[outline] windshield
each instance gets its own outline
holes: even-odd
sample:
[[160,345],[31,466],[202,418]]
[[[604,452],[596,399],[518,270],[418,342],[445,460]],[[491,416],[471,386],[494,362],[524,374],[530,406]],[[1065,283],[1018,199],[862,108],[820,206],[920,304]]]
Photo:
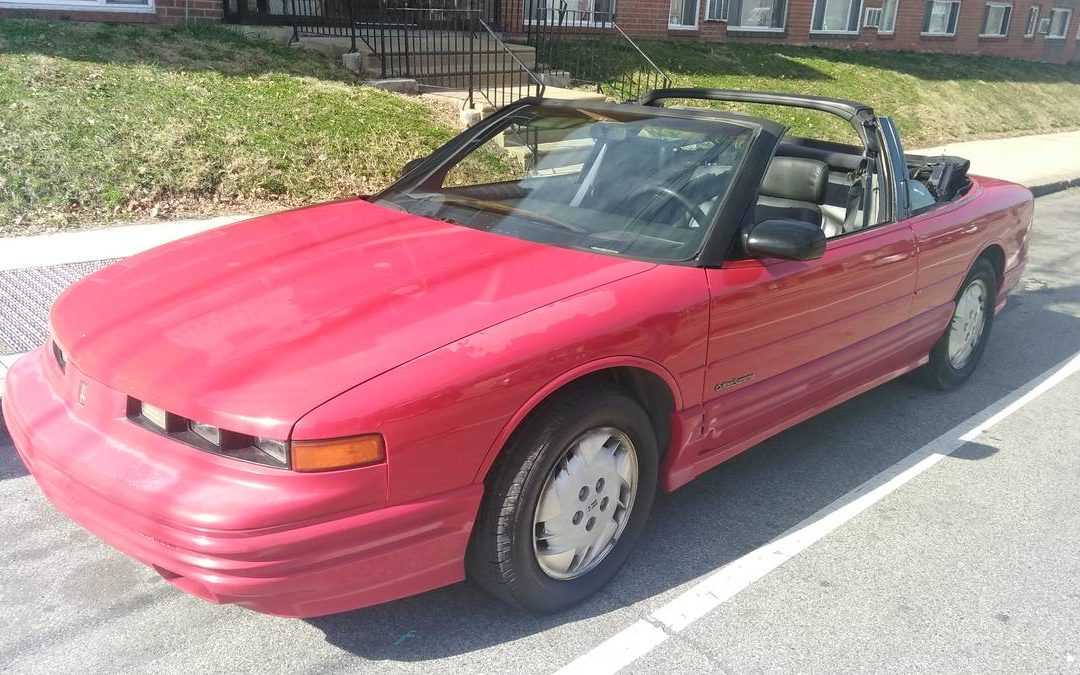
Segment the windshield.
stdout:
[[483,141],[478,141],[417,178],[399,182],[377,196],[377,204],[474,228],[539,242],[637,258],[673,261],[692,258],[722,204],[735,173],[753,139],[754,127],[727,121],[656,116],[638,111],[603,111],[531,105],[522,109]]

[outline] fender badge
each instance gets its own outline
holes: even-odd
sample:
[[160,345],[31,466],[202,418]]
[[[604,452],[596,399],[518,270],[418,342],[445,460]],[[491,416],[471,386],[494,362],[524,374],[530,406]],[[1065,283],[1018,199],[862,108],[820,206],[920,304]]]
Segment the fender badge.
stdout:
[[716,385],[715,389],[718,391],[722,391],[747,382],[753,379],[753,373],[748,373],[722,382]]
[[85,381],[81,381],[79,386],[77,400],[80,405],[85,405],[86,401],[87,393],[87,386]]

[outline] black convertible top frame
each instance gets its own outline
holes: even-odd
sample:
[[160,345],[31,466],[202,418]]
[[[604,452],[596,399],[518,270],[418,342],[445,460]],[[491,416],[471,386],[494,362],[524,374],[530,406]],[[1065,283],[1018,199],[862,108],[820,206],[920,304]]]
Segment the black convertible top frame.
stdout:
[[860,122],[874,118],[872,107],[852,101],[807,95],[767,92],[696,88],[665,88],[646,92],[637,103],[643,105],[654,106],[663,99],[683,98],[690,99],[767,104],[811,109],[840,116],[850,122]]
[[877,119],[872,108],[867,105],[847,100],[805,95],[774,92],[766,92],[697,88],[665,88],[646,92],[638,102],[641,106],[660,107],[659,102],[666,99],[687,99],[786,106],[813,110],[838,116],[852,125],[864,144],[868,157],[875,158],[879,150],[876,133]]

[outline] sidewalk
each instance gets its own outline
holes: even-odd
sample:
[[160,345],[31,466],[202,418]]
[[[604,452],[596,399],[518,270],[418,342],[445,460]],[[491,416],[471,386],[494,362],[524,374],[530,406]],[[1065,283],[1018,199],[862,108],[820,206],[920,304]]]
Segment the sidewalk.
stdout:
[[946,154],[965,158],[971,161],[970,173],[1003,179],[1022,184],[1028,187],[1038,196],[1080,184],[1080,131],[999,139],[956,143],[922,150],[908,150],[913,154],[935,155]]
[[[45,339],[48,308],[62,288],[82,276],[115,260],[188,235],[241,220],[246,216],[224,216],[207,220],[170,222],[14,238],[0,238],[0,386],[8,366],[25,350]],[[920,155],[949,154],[971,159],[971,173],[985,176],[1002,178],[1026,185],[1038,196],[1080,184],[1080,131],[1013,138],[956,143],[941,147],[908,151]]]

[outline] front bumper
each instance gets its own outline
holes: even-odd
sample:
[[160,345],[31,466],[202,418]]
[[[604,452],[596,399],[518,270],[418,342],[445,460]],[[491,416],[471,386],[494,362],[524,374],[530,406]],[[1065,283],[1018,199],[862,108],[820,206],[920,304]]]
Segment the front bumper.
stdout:
[[137,427],[124,418],[124,396],[92,381],[69,363],[62,374],[49,352],[41,348],[16,362],[8,373],[2,404],[4,418],[19,454],[50,501],[79,524],[128,555],[152,567],[177,587],[215,603],[232,603],[279,616],[316,616],[367,606],[421,592],[464,579],[463,554],[482,494],[482,486],[474,485],[407,504],[386,506],[386,469],[384,465],[319,474],[302,474],[252,465],[206,453]]

